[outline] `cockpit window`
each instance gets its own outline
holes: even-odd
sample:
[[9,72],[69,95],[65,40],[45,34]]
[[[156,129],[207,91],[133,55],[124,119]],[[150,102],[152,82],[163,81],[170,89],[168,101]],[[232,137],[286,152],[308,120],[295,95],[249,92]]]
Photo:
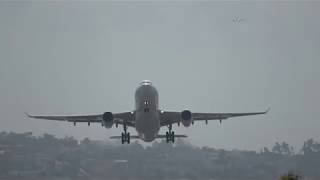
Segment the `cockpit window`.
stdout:
[[141,85],[152,85],[151,81],[149,80],[143,80],[141,83]]

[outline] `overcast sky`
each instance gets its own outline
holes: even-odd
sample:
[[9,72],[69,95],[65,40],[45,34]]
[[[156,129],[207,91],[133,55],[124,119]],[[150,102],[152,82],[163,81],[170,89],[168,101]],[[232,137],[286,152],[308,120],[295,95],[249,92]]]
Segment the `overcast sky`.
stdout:
[[[189,135],[188,141],[194,145],[233,149],[233,148],[258,150],[264,146],[271,146],[277,141],[286,141],[295,146],[301,146],[304,140],[312,137],[320,141],[320,121],[319,116],[320,94],[320,3],[285,2],[279,3],[205,2],[148,3],[70,2],[48,3],[32,2],[0,2],[0,131],[33,132],[37,134],[48,133],[62,137],[66,135],[80,138],[107,139],[112,135],[119,135],[123,129],[103,129],[99,123],[88,128],[85,123],[74,127],[72,123],[45,121],[25,118],[24,112],[35,114],[58,115],[102,113],[106,111],[119,112],[134,109],[134,91],[142,79],[150,79],[157,88],[160,96],[160,107],[165,110],[178,110],[189,109],[195,112],[245,112],[266,110],[270,106],[271,110],[268,115],[236,118],[225,121],[220,125],[217,121],[210,121],[207,127],[203,121],[188,128],[174,126],[175,132]],[[136,134],[135,129],[130,129],[131,134]],[[166,128],[162,128],[160,133],[165,133]]]

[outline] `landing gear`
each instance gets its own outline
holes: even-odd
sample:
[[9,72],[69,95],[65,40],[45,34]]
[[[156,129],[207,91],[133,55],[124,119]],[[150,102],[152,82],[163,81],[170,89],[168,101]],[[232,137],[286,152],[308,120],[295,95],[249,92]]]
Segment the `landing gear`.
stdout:
[[123,125],[124,131],[125,132],[121,133],[121,141],[123,145],[126,141],[127,144],[130,144],[130,134],[131,133],[127,132],[127,128],[126,124]]
[[174,143],[175,142],[175,138],[174,131],[172,131],[172,126],[171,123],[168,127],[169,131],[166,132],[166,141],[167,143],[171,142]]
[[130,133],[121,133],[121,141],[123,145],[125,143],[130,144]]

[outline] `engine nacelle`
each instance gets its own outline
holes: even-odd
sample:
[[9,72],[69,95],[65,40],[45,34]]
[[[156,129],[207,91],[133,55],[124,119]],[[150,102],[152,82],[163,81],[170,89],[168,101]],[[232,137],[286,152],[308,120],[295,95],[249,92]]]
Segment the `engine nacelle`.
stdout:
[[185,110],[181,112],[181,120],[182,124],[186,127],[189,127],[191,124],[193,120],[192,118],[192,114],[191,111],[187,110]]
[[103,115],[102,119],[104,120],[102,122],[104,127],[107,128],[111,128],[113,125],[113,120],[114,118],[112,113],[110,112],[105,112]]

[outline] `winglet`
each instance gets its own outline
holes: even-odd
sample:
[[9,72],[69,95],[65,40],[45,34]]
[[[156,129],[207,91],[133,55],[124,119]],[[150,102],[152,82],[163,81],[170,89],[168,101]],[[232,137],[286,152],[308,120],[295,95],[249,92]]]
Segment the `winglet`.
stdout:
[[23,113],[27,116],[27,117],[32,118],[32,115],[31,115],[26,112]]
[[270,109],[269,107],[264,113],[266,114],[267,113],[271,110]]

